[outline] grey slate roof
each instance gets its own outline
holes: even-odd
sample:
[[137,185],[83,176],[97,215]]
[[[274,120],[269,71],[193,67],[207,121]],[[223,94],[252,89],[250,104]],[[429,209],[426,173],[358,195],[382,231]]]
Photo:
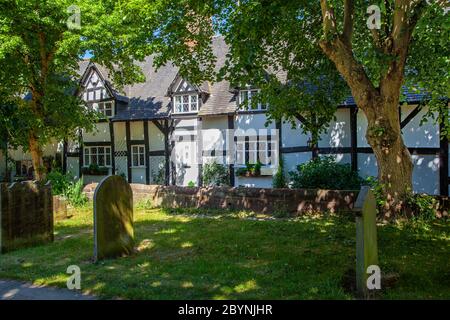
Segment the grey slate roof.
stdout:
[[[147,120],[167,118],[170,114],[171,106],[171,100],[167,93],[168,89],[178,75],[178,68],[171,63],[161,67],[156,71],[153,65],[154,56],[149,56],[142,62],[137,62],[145,76],[146,82],[125,86],[122,93],[115,91],[112,87],[108,72],[103,66],[95,65],[112,89],[115,96],[119,101],[117,108],[117,115],[111,120],[115,121],[136,120]],[[221,115],[235,113],[237,109],[237,95],[232,85],[227,81],[222,81],[217,83],[210,83],[206,82],[200,85],[201,90],[206,93],[206,99],[203,103],[198,113],[199,116],[208,116]],[[213,38],[212,44],[213,52],[217,59],[216,68],[217,70],[224,65],[228,51],[228,46],[225,42],[223,37],[218,36]],[[426,97],[423,93],[409,93],[405,88],[404,92],[407,103],[417,103]],[[84,74],[90,63],[90,60],[83,60],[79,63],[80,67],[80,77]],[[344,106],[357,106],[352,96],[347,98],[341,105]],[[276,74],[280,81],[286,82],[287,77],[287,73],[279,70]]]
[[[210,94],[208,98],[202,106],[198,113],[200,116],[213,115],[221,115],[235,112],[237,108],[236,94],[232,90],[230,83],[227,81],[221,81],[221,82],[210,84],[209,89]],[[217,59],[216,68],[217,69],[221,68],[224,64],[226,59],[226,55],[229,49],[224,40],[223,37],[214,37],[212,44],[213,52]]]
[[[417,104],[424,100],[428,98],[427,94],[422,91],[416,92],[410,92],[406,87],[402,87],[404,99],[401,100],[402,103],[405,102],[408,104]],[[348,96],[341,105],[342,106],[356,106],[356,102],[352,96]]]
[[171,99],[166,95],[167,89],[177,74],[178,69],[171,64],[164,65],[156,71],[153,65],[153,57],[149,56],[142,62],[137,63],[140,67],[146,78],[146,82],[124,87],[125,95],[129,98],[128,107],[118,111],[118,114],[114,117],[113,121],[166,118],[169,114]]
[[[171,99],[167,95],[167,90],[178,74],[178,68],[170,63],[155,70],[153,63],[153,56],[149,56],[142,62],[137,62],[145,76],[146,82],[125,86],[123,95],[127,100],[121,99],[124,103],[118,104],[117,115],[111,120],[116,121],[154,119],[166,118],[170,114],[171,104]],[[200,85],[202,91],[208,93],[206,98],[199,112],[199,115],[214,115],[231,113],[235,112],[237,107],[235,94],[230,91],[230,84],[226,81],[212,84],[206,82]],[[223,37],[214,37],[212,45],[214,54],[216,55],[217,61],[216,67],[217,69],[223,66],[228,51],[228,47],[225,43]],[[89,60],[84,60],[80,62],[80,76],[82,76],[89,64]],[[104,78],[111,84],[109,79],[107,70],[101,66],[96,65]],[[117,91],[117,97],[121,96]]]

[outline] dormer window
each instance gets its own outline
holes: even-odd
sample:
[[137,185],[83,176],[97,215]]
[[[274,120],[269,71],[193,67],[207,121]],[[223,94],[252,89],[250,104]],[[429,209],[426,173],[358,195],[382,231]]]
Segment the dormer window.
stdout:
[[186,113],[197,112],[198,110],[198,95],[196,94],[188,94],[184,95],[175,95],[173,99],[174,99],[174,113]]
[[112,101],[108,101],[110,102],[102,102],[94,103],[92,104],[93,108],[93,109],[102,114],[106,117],[112,117],[114,114],[114,105]]
[[260,103],[256,104],[252,104],[252,98],[259,93],[259,90],[255,89],[243,89],[245,90],[240,90],[239,95],[239,100],[240,110],[249,111],[251,111],[266,110],[266,106]]

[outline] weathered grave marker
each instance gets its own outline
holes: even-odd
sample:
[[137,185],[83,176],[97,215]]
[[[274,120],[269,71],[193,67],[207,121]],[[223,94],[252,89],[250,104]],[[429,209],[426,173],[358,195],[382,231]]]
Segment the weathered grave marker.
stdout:
[[43,185],[39,183],[30,181],[10,184],[0,183],[0,254],[18,249],[52,242],[54,238],[53,225],[53,213],[51,187],[50,183]]
[[372,190],[369,187],[365,186],[361,188],[354,206],[354,210],[356,214],[356,287],[359,295],[365,298],[369,297],[370,293],[366,283],[369,276],[367,272],[369,266],[378,266],[378,253],[377,238],[376,221],[377,209],[376,200]]
[[133,196],[131,188],[124,178],[120,176],[109,176],[102,180],[97,187],[94,194],[94,260],[97,261],[106,258],[112,258],[129,254],[133,251],[134,241],[133,216]]

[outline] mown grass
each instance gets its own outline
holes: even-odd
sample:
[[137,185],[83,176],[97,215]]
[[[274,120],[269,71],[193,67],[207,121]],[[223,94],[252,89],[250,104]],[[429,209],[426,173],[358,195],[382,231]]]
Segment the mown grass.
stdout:
[[[92,210],[88,209],[78,210],[71,219],[57,222],[55,226],[55,243],[16,251],[0,256],[0,278],[18,279],[41,284],[65,287],[67,278],[66,268],[74,264],[80,266],[82,274],[82,290],[106,298],[151,299],[353,299],[352,294],[345,291],[342,285],[342,278],[348,269],[353,268],[355,259],[355,226],[352,218],[347,216],[306,217],[294,220],[249,220],[245,214],[212,212],[211,218],[191,216],[199,212],[190,210],[182,211],[141,208],[135,211],[135,231],[137,252],[131,256],[93,264]],[[385,272],[397,272],[401,277],[396,286],[383,292],[379,298],[392,299],[450,299],[450,227],[447,221],[426,223],[404,223],[379,227],[379,249],[381,269]]]

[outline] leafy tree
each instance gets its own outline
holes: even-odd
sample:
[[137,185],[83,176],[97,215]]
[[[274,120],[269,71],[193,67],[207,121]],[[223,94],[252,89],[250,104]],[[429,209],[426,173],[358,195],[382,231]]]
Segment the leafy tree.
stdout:
[[[75,94],[79,88],[79,62],[87,51],[93,53],[93,60],[104,65],[110,69],[112,78],[119,86],[142,78],[133,62],[133,57],[139,58],[139,52],[129,53],[126,44],[130,31],[116,15],[116,10],[120,10],[120,4],[115,1],[67,0],[0,0],[0,95],[2,102],[15,106],[15,113],[9,116],[17,122],[13,134],[15,143],[22,146],[31,153],[36,179],[41,180],[45,178],[42,156],[42,147],[52,139],[62,139],[75,134],[77,128],[92,129],[96,114],[83,106],[80,97]],[[76,15],[79,11],[81,24],[77,24]],[[72,22],[69,28],[67,21]]]
[[[411,156],[402,138],[398,108],[402,97],[402,86],[406,86],[412,92],[419,90],[428,93],[429,117],[438,111],[440,116],[436,119],[448,127],[448,101],[441,98],[448,96],[449,86],[448,60],[449,52],[449,21],[444,9],[447,1],[405,0],[379,0],[370,2],[365,0],[323,0],[319,1],[301,0],[199,0],[160,1],[130,0],[126,6],[126,20],[145,26],[138,30],[138,41],[159,53],[156,62],[160,65],[171,60],[179,66],[182,73],[193,81],[228,79],[237,84],[254,84],[262,89],[259,98],[269,103],[269,116],[274,119],[284,116],[291,119],[299,113],[307,119],[306,130],[311,130],[316,138],[322,124],[328,122],[333,116],[336,104],[350,91],[359,109],[363,111],[368,120],[367,140],[377,157],[380,181],[383,185],[386,198],[386,213],[395,213],[412,188],[412,175],[413,165]],[[211,38],[216,34],[222,34],[230,48],[224,68],[217,70],[211,48]],[[367,15],[367,11],[375,3],[380,10],[380,24],[375,14]],[[287,75],[287,84],[282,81],[280,75],[284,71]],[[448,135],[449,130],[444,130],[443,135]]]

